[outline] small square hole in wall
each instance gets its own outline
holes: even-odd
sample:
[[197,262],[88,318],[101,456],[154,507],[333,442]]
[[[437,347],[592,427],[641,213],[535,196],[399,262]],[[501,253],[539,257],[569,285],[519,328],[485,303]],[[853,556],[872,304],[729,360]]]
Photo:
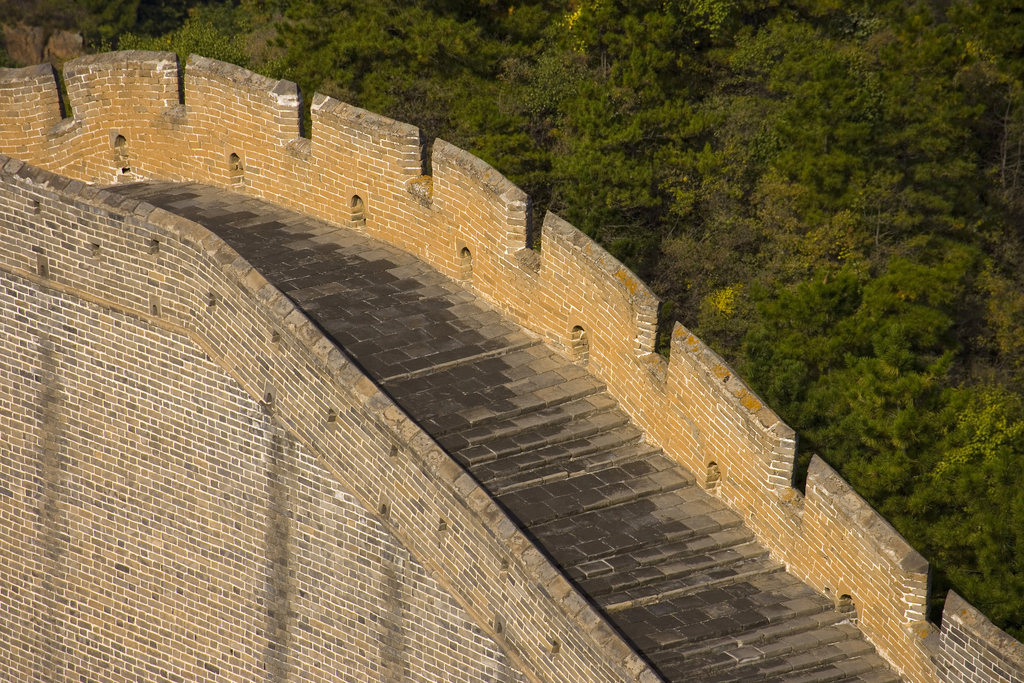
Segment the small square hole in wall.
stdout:
[[119,134],[113,135],[112,143],[114,150],[114,164],[117,169],[119,174],[123,175],[127,175],[131,173],[127,140],[124,135]]
[[244,165],[240,156],[236,153],[230,153],[227,160],[229,181],[233,184],[240,184],[244,182]]
[[351,227],[361,227],[365,225],[365,207],[363,199],[358,195],[352,195],[350,202],[350,223]]
[[473,272],[473,261],[472,254],[468,247],[463,246],[459,251],[459,275],[462,280],[471,280]]
[[149,239],[147,244],[149,253],[151,255],[155,255],[159,253],[161,245],[159,240],[155,238]]
[[99,258],[102,254],[102,248],[101,243],[97,241],[89,242],[90,255],[94,258]]
[[37,275],[42,278],[50,278],[50,268],[48,259],[45,254],[37,254]]
[[262,403],[265,409],[272,411],[275,407],[278,401],[277,389],[272,385],[268,383],[265,388],[262,400]]
[[713,490],[717,488],[721,480],[721,472],[718,464],[714,462],[710,462],[707,466],[706,471],[704,487],[707,490]]
[[572,330],[570,336],[570,353],[573,361],[580,366],[585,366],[589,363],[590,345],[590,341],[586,331],[582,327],[577,325]]

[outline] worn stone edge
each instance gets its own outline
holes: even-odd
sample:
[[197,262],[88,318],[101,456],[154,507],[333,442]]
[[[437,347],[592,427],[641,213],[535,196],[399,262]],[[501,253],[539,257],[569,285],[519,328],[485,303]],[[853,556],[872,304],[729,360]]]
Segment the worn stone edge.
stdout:
[[607,281],[614,287],[623,293],[628,301],[648,315],[653,316],[656,322],[660,301],[645,283],[629,269],[596,242],[574,226],[549,210],[545,216],[542,228],[544,244],[550,239],[569,245],[573,248],[573,256],[590,266],[596,271],[604,274]]
[[355,129],[385,137],[394,137],[403,138],[408,142],[413,142],[419,147],[421,136],[419,128],[343,102],[334,98],[316,92],[313,97],[311,110],[314,116],[337,121],[343,125],[351,127]]
[[[104,212],[128,214],[194,242],[264,308],[265,312],[285,329],[292,329],[295,337],[341,386],[343,391],[363,397],[363,405],[408,446],[439,482],[446,484],[455,498],[463,500],[466,510],[475,516],[494,538],[501,540],[511,556],[521,558],[523,571],[561,608],[564,615],[589,636],[596,649],[613,649],[620,660],[616,663],[638,681],[661,681],[652,668],[630,647],[607,621],[546,557],[476,480],[400,408],[330,339],[319,330],[297,306],[265,279],[262,274],[214,233],[200,224],[139,200],[129,199],[0,154],[0,173],[14,178],[14,183],[25,182]],[[369,514],[374,515],[372,507],[367,507]]]
[[449,165],[458,169],[464,174],[499,199],[509,208],[516,208],[529,212],[531,207],[530,198],[525,192],[493,167],[474,155],[438,137],[434,142],[432,155],[435,177],[439,166]]
[[842,477],[823,460],[815,454],[811,460],[808,471],[807,489],[823,489],[825,493],[823,497],[831,498],[835,506],[848,520],[849,528],[857,530],[897,566],[904,571],[917,574],[927,574],[930,566],[927,560],[907,542],[899,532],[846,482]]
[[155,71],[173,71],[176,76],[178,69],[178,58],[176,53],[164,51],[152,51],[133,50],[129,51],[108,52],[84,56],[67,62],[64,66],[64,74],[66,79],[86,73],[98,71],[107,71],[132,67],[147,66]]
[[301,98],[297,84],[291,81],[273,79],[233,64],[201,56],[197,54],[190,54],[185,69],[185,77],[207,78],[227,83],[236,88],[260,96],[268,97],[282,107],[297,109],[301,106]]
[[725,360],[683,325],[677,321],[672,332],[670,361],[682,361],[684,357],[718,383],[713,386],[721,386],[721,393],[732,403],[740,408],[740,414],[746,416],[763,431],[771,434],[774,438],[792,442],[793,457],[795,457],[796,432],[777,415],[738,375]]
[[981,612],[951,589],[947,594],[943,612],[943,631],[945,631],[948,623],[953,622],[975,635],[986,644],[1008,663],[1016,667],[1020,676],[1024,679],[1024,644],[997,627]]
[[30,83],[52,81],[55,88],[57,81],[57,73],[55,69],[50,63],[46,63],[18,68],[0,68],[0,87],[14,87]]

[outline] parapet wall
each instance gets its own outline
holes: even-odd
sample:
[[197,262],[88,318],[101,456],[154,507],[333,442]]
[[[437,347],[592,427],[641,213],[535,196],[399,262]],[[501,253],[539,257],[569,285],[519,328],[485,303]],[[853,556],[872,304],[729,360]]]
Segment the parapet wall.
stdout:
[[1000,681],[1004,683],[1024,683],[1024,645],[997,628],[982,614],[951,590],[947,595],[944,608],[941,638],[940,674],[943,683],[986,683],[990,681]]
[[[933,629],[926,621],[928,564],[823,462],[814,462],[804,497],[791,486],[797,436],[712,351],[679,324],[674,331],[669,362],[654,353],[658,300],[632,273],[571,225],[550,214],[544,219],[539,254],[531,248],[536,238],[529,197],[487,164],[441,139],[433,143],[432,176],[423,176],[422,137],[418,129],[315,94],[313,99],[311,139],[300,137],[301,101],[293,83],[270,80],[233,66],[194,56],[185,67],[183,89],[177,85],[172,53],[112,53],[70,62],[65,69],[75,120],[61,122],[53,72],[36,68],[0,71],[0,134],[5,153],[90,183],[146,179],[195,180],[263,198],[334,223],[359,229],[408,251],[466,285],[511,317],[591,368],[655,444],[692,471],[741,514],[772,555],[813,586],[857,607],[860,628],[888,661],[910,681],[935,681],[938,673],[924,639]],[[125,139],[120,150],[114,148],[115,131]],[[183,103],[169,94],[184,90]]]

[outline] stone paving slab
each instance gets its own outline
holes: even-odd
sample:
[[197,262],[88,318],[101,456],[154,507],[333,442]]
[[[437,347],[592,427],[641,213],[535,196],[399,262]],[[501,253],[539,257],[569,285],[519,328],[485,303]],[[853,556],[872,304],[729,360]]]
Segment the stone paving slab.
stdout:
[[853,681],[887,683],[898,680],[850,622],[832,603],[773,563],[737,514],[696,485],[694,476],[650,445],[596,378],[496,312],[492,307],[408,254],[369,237],[256,200],[198,184],[142,183],[107,188],[122,195],[144,200],[204,225],[233,247],[334,339],[381,387],[479,481],[623,635],[668,681]]

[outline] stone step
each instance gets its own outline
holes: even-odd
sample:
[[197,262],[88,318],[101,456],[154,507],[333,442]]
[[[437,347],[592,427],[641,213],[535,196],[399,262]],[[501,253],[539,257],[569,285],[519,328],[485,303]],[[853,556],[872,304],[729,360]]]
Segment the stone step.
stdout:
[[604,451],[596,453],[589,457],[574,462],[562,461],[543,467],[525,470],[514,477],[507,478],[501,483],[493,483],[488,487],[496,495],[502,495],[520,490],[524,490],[550,482],[574,480],[578,477],[592,475],[604,483],[624,482],[637,477],[677,468],[683,476],[691,477],[689,472],[663,456],[659,449],[651,449],[646,452],[642,449],[621,449],[614,449],[621,455],[618,460],[609,459]]
[[642,441],[638,438],[623,445],[605,446],[602,439],[581,439],[531,450],[478,465],[474,469],[474,475],[492,491],[524,481],[538,480],[563,472],[570,475],[580,472],[595,471],[639,460],[644,460],[661,455],[661,450]]
[[852,683],[902,683],[902,680],[898,674],[890,668],[888,664],[879,656],[875,655],[875,657],[878,661],[878,666],[866,672],[844,679]]
[[[845,650],[856,656],[872,651],[872,647],[862,641],[860,632],[853,626],[847,623],[791,635],[759,645],[707,652],[694,656],[672,659],[658,658],[658,666],[664,671],[675,669],[685,671],[688,677],[696,680],[730,670],[734,673],[755,667],[763,667],[764,663],[775,662],[777,666],[786,661],[795,667],[806,666],[813,668],[836,661],[836,649]],[[828,648],[842,643],[842,648]]]
[[834,613],[833,604],[781,571],[757,577],[748,577],[728,585],[710,586],[697,592],[673,597],[662,602],[652,602],[609,613],[609,617],[640,651],[659,657],[673,657],[669,650],[698,652],[705,647],[709,653],[728,645],[729,641],[749,640],[751,634],[796,620],[799,626],[793,631],[806,631],[817,626],[811,618],[824,613]]
[[638,440],[643,432],[630,424],[628,417],[618,408],[599,411],[578,420],[569,421],[538,429],[525,429],[492,437],[480,434],[474,436],[476,441],[470,444],[465,437],[456,434],[438,440],[440,444],[472,470],[480,464],[550,446],[564,444],[582,439],[591,439],[597,443],[603,443],[608,447],[614,447]]
[[776,623],[771,623],[739,633],[710,638],[701,641],[673,643],[647,650],[650,660],[660,667],[673,665],[679,662],[686,662],[715,653],[752,648],[764,648],[780,640],[802,634],[841,625],[848,626],[846,616],[834,610],[826,609],[809,615],[799,616]]
[[584,420],[599,413],[617,411],[617,402],[604,392],[597,392],[574,398],[552,406],[539,406],[535,409],[522,411],[515,415],[496,417],[492,419],[480,420],[439,436],[440,443],[455,451],[489,443],[504,438],[511,438],[526,432],[547,430],[576,421]]
[[750,529],[739,523],[695,538],[623,550],[592,562],[585,569],[590,577],[602,573],[597,565],[602,563],[611,570],[656,564],[681,558],[746,544],[754,542],[754,536]]
[[[507,345],[491,350],[478,353],[474,355],[436,363],[419,369],[385,377],[379,380],[386,387],[390,383],[427,376],[462,365],[505,356],[514,352],[541,345],[541,341],[519,332],[502,337]],[[438,357],[425,353],[422,357],[427,361],[435,361]]]
[[669,601],[677,598],[756,579],[768,575],[785,571],[784,565],[762,559],[739,561],[730,566],[720,567],[698,573],[666,578],[662,581],[654,581],[621,591],[609,592],[596,597],[596,601],[608,614]]
[[696,487],[688,487],[652,498],[642,499],[532,526],[529,530],[561,566],[570,567],[586,562],[636,552],[655,552],[652,548],[679,542],[696,542],[703,538],[727,529],[736,529],[742,527],[742,518]]
[[739,546],[745,545],[755,542],[752,533],[742,526],[717,531],[710,534],[684,540],[679,540],[652,545],[618,549],[600,557],[591,558],[581,562],[563,565],[572,579],[582,581],[608,575],[614,572],[627,571],[637,568],[663,564]]
[[[590,398],[610,408],[618,404],[606,391],[605,385],[592,376],[577,374],[582,371],[576,366],[571,366],[544,371],[549,376],[556,374],[555,381],[543,380],[540,386],[531,390],[526,380],[537,375],[529,375],[531,368],[519,369],[516,365],[507,373],[515,376],[524,375],[523,381],[504,385],[513,395],[508,398],[508,404],[499,406],[483,404],[474,406],[458,412],[463,419],[461,423],[431,433],[433,437],[438,438],[457,432],[479,428],[534,413],[563,406],[582,399]],[[537,347],[532,345],[510,351],[506,356],[518,356],[521,351],[533,351]],[[545,347],[539,346],[545,353],[552,353]],[[541,363],[547,359],[542,356],[537,362]],[[510,358],[513,362],[518,358]]]
[[[636,588],[691,576],[699,576],[711,571],[715,571],[738,567],[753,560],[759,560],[767,557],[767,551],[752,539],[747,543],[707,552],[666,559],[661,563],[618,568],[610,572],[588,577],[580,583],[585,592],[593,598],[599,599],[606,594],[631,590]],[[610,564],[602,559],[601,564]]]
[[[804,680],[810,682],[842,681],[873,670],[879,662],[872,661],[873,647],[861,640],[837,643],[783,657],[755,661],[747,664],[734,664],[728,668],[704,669],[693,669],[685,665],[679,669],[664,671],[671,679],[683,676],[682,680],[704,683],[723,683],[738,681],[782,680],[787,681]],[[855,665],[848,664],[855,661]]]
[[662,602],[651,602],[608,613],[609,618],[643,652],[654,654],[673,649],[681,652],[692,651],[708,646],[711,652],[730,640],[749,639],[751,634],[770,627],[796,621],[803,622],[798,630],[808,630],[807,618],[823,612],[835,612],[834,605],[795,580],[789,574],[780,571],[724,585],[708,587],[697,592],[673,597]]
[[[387,383],[386,389],[435,439],[442,439],[466,428],[480,427],[604,392],[604,385],[589,375],[580,375],[581,369],[572,364],[554,365],[553,352],[545,346],[530,346],[499,357],[492,357],[455,365],[425,376],[418,376]],[[454,438],[450,448],[458,449],[466,445]]]
[[528,527],[539,525],[580,514],[622,505],[629,502],[671,492],[694,484],[693,476],[681,468],[676,468],[642,476],[623,482],[603,483],[597,474],[587,473],[571,480],[557,481],[497,497],[507,507]]
[[[831,662],[811,668],[811,666],[797,667],[789,662],[783,661],[773,668],[770,662],[765,662],[767,669],[756,669],[747,674],[743,680],[763,680],[767,683],[826,683],[855,680],[867,673],[887,667],[885,663],[873,650],[869,644],[860,641],[862,648],[866,648],[863,654],[852,656],[841,648],[836,648],[839,652],[829,658]],[[714,683],[720,679],[711,678],[704,683]]]

